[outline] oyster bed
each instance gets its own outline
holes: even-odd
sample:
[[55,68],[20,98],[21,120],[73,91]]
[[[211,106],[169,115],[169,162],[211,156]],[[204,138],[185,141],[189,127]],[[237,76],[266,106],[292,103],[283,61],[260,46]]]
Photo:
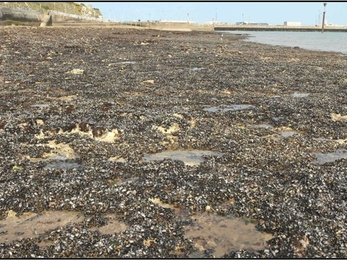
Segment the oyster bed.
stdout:
[[[347,157],[346,149],[347,131],[347,57],[336,53],[309,51],[297,48],[271,46],[241,41],[243,36],[201,32],[173,32],[111,28],[66,28],[2,27],[0,31],[0,86],[0,257],[260,257],[347,257],[346,205],[347,193]],[[240,223],[248,224],[246,229]]]

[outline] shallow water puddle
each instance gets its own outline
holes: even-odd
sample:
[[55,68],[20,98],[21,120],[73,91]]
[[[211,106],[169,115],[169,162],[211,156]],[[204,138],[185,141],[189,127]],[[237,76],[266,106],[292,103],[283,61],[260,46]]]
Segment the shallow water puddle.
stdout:
[[77,168],[81,166],[82,165],[75,162],[71,162],[63,160],[62,160],[52,163],[48,164],[43,168],[46,169],[66,169]]
[[282,131],[281,134],[282,137],[286,138],[287,137],[291,137],[295,135],[296,134],[298,133],[295,131]]
[[274,237],[270,234],[257,231],[255,228],[257,221],[255,220],[243,218],[233,218],[226,216],[220,216],[210,212],[206,206],[206,212],[189,216],[188,212],[183,209],[172,204],[162,202],[159,198],[150,198],[149,201],[162,207],[167,208],[174,209],[176,215],[184,218],[193,220],[193,224],[184,226],[185,232],[185,238],[193,239],[193,244],[196,249],[198,249],[199,253],[194,253],[189,257],[203,257],[204,250],[211,249],[215,250],[213,254],[216,257],[221,257],[233,250],[241,250],[243,249],[253,251],[265,249],[267,246],[266,241],[267,241]]
[[137,62],[135,61],[120,61],[122,62],[110,63],[109,62],[108,67],[114,67],[119,65],[123,65],[134,64]]
[[254,124],[250,125],[252,128],[273,128],[273,126],[269,124]]
[[125,61],[121,62],[116,63],[118,64],[134,64],[137,62],[135,61]]
[[198,249],[201,254],[207,249],[214,249],[213,255],[216,257],[221,257],[225,254],[229,253],[232,250],[238,251],[243,249],[253,251],[261,250],[267,247],[266,241],[267,241],[274,237],[270,234],[257,231],[255,228],[254,220],[251,220],[239,218],[232,218],[210,214],[206,212],[193,217],[194,221],[193,225],[185,226],[185,238],[189,238],[193,240],[194,247]]
[[56,140],[51,140],[47,142],[49,143],[47,144],[41,144],[41,146],[47,146],[51,148],[53,150],[49,153],[44,153],[42,157],[40,158],[30,158],[28,159],[34,162],[52,160],[61,160],[74,159],[78,158],[73,149],[67,144],[62,143],[56,144]]
[[[70,223],[81,223],[85,218],[81,212],[69,211],[44,211],[38,214],[30,212],[26,213],[19,217],[16,217],[16,212],[10,210],[6,219],[4,220],[0,220],[0,243],[9,243],[15,240],[26,238],[33,238],[45,233],[47,231],[53,230],[59,227],[63,227]],[[122,232],[127,228],[126,224],[117,220],[114,214],[104,214],[103,217],[107,217],[108,221],[106,225],[101,227],[94,227],[88,229],[91,231],[99,230],[103,234],[112,234]],[[48,246],[50,244],[43,242]]]
[[49,104],[33,104],[35,105],[31,105],[31,107],[38,108],[43,109],[41,108],[46,108],[50,106]]
[[127,225],[123,222],[118,221],[114,214],[111,213],[109,214],[102,215],[108,219],[107,224],[103,226],[99,227],[95,227],[89,228],[90,231],[94,231],[98,230],[101,234],[108,235],[125,231],[127,229]]
[[253,105],[235,104],[231,105],[223,105],[212,107],[202,109],[205,111],[212,112],[222,112],[233,111],[246,110],[250,109],[255,108]]
[[189,70],[194,71],[200,71],[204,69],[203,67],[191,67],[193,68],[189,68]]
[[41,158],[32,158],[29,156],[27,156],[28,159],[33,162],[45,161],[54,160],[54,162],[48,164],[43,168],[46,169],[60,169],[77,168],[81,166],[81,165],[75,162],[71,161],[72,160],[78,158],[73,149],[67,144],[62,143],[56,144],[56,140],[51,140],[46,144],[41,144],[41,146],[47,146],[53,149],[50,153],[44,153]]
[[280,137],[285,138],[292,137],[296,135],[299,135],[301,132],[293,130],[292,128],[288,127],[280,127],[275,129],[279,132]]
[[347,150],[342,150],[342,149],[340,150],[336,150],[335,152],[329,153],[323,154],[325,153],[316,153],[316,159],[314,162],[314,163],[319,164],[323,164],[329,162],[333,162],[339,159],[346,159],[347,157]]
[[60,226],[64,226],[70,223],[78,223],[83,221],[83,214],[78,212],[66,211],[46,211],[39,214],[33,213],[24,213],[21,217],[16,217],[14,211],[10,210],[8,216],[5,220],[0,220],[0,243],[8,243],[15,240],[25,238],[31,238],[36,237],[40,234],[42,234],[46,231],[54,229]]
[[165,151],[160,153],[154,154],[145,154],[143,158],[144,162],[145,161],[164,160],[165,158],[175,160],[179,160],[183,161],[186,165],[193,166],[198,165],[202,162],[204,161],[203,155],[204,156],[222,156],[222,153],[209,151],[199,150],[176,150],[174,151]]
[[347,143],[347,139],[334,139],[319,137],[317,138],[313,138],[314,140],[326,142],[336,142],[340,144],[345,144]]
[[309,93],[298,93],[296,92],[292,94],[293,97],[300,98],[306,97],[310,95]]
[[293,135],[299,134],[299,132],[292,129],[293,128],[282,126],[284,127],[279,127],[275,129],[280,133],[281,137],[285,138],[295,136]]

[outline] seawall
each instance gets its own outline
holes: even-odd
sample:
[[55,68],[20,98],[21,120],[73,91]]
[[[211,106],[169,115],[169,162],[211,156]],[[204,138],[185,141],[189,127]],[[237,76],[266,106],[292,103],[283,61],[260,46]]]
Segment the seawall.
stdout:
[[[43,18],[45,13],[42,11],[27,10],[10,8],[6,7],[0,7],[0,24],[4,24],[8,21],[12,21],[23,22],[35,25],[35,24],[39,25]],[[85,23],[92,22],[99,23],[103,20],[99,18],[88,17],[70,14],[56,11],[52,10],[48,10],[49,14],[52,18],[52,23]]]
[[5,7],[0,7],[0,20],[4,21],[7,20],[13,20],[27,22],[40,22],[43,14],[42,12],[33,11],[31,10],[25,10],[13,9]]

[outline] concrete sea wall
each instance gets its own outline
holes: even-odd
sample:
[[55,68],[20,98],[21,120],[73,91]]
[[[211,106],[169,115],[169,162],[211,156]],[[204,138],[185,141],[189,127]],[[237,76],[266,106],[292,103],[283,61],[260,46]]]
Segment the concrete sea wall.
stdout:
[[77,22],[101,22],[103,18],[88,17],[71,14],[61,12],[57,11],[51,10],[44,12],[29,10],[17,9],[4,7],[0,7],[0,22],[4,23],[7,20],[36,23],[36,22],[40,23],[44,20],[47,20],[47,15],[51,16],[51,23]]
[[40,22],[43,14],[44,13],[30,10],[25,10],[13,9],[5,7],[0,7],[0,20],[4,20],[2,21],[8,20],[12,20],[28,22]]

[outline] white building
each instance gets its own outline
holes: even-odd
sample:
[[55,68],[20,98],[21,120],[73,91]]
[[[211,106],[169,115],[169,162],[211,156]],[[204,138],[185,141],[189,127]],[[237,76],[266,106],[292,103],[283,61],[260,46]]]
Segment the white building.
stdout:
[[284,26],[301,26],[301,22],[295,22],[285,21],[284,24]]

